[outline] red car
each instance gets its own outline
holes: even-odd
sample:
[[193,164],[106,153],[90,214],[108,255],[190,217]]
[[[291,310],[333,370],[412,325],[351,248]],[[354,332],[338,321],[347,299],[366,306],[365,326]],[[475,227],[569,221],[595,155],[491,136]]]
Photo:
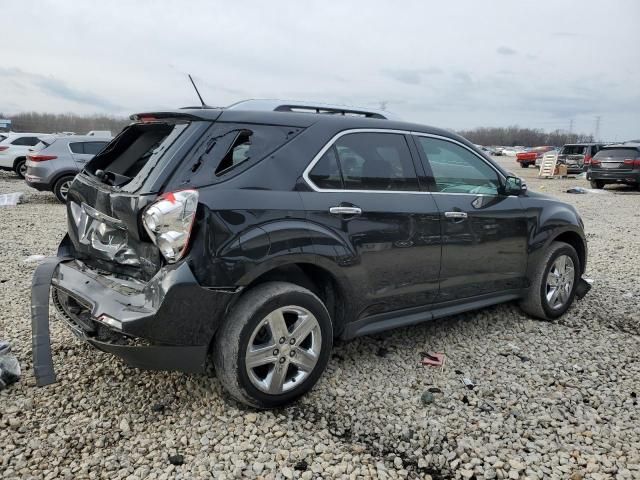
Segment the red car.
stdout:
[[521,152],[516,154],[516,161],[519,162],[522,168],[527,168],[531,165],[536,165],[536,159],[542,158],[544,154],[554,149],[554,147],[550,146],[540,146],[525,152]]

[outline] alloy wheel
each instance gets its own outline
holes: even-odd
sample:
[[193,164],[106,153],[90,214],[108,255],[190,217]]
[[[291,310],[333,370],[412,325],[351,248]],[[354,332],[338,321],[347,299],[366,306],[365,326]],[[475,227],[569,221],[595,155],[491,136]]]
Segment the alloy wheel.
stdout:
[[560,255],[555,260],[548,272],[546,282],[546,299],[550,307],[555,310],[563,308],[570,299],[573,288],[575,277],[575,268],[574,263],[571,257],[567,255]]
[[66,203],[67,197],[67,195],[71,185],[72,181],[69,180],[64,182],[60,185],[59,191],[60,195],[64,200]]
[[287,306],[276,309],[269,314],[255,327],[250,338],[245,357],[245,367],[251,383],[262,392],[272,395],[277,395],[288,391],[299,385],[311,374],[317,363],[321,352],[322,338],[320,327],[317,318],[309,311],[299,306]]

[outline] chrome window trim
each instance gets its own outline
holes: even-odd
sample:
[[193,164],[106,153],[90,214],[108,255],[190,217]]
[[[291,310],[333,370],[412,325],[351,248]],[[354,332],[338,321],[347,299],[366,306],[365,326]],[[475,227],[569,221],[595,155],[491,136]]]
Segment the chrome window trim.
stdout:
[[[391,133],[403,135],[410,135],[430,137],[452,142],[465,148],[494,170],[503,179],[505,179],[504,175],[495,167],[467,146],[456,140],[445,136],[405,130],[372,128],[359,128],[344,130],[334,135],[314,157],[305,169],[302,175],[304,180],[313,191],[321,193],[362,193],[401,194],[436,195],[464,195],[478,197],[494,197],[501,194],[485,194],[445,192],[439,192],[404,190],[397,191],[387,190],[362,190],[340,189],[323,189],[316,186],[309,177],[310,172],[322,157],[333,145],[338,139],[345,135],[353,133]],[[509,195],[509,197],[517,197],[514,195]]]

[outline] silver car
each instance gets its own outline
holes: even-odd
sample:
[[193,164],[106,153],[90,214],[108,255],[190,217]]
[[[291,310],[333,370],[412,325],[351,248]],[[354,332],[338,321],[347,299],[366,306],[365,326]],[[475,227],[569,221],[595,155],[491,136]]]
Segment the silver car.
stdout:
[[111,139],[92,136],[61,136],[48,139],[43,139],[31,149],[27,156],[25,181],[29,186],[41,191],[52,191],[61,202],[66,202],[66,198],[69,187],[76,174],[80,172],[88,161],[104,148]]

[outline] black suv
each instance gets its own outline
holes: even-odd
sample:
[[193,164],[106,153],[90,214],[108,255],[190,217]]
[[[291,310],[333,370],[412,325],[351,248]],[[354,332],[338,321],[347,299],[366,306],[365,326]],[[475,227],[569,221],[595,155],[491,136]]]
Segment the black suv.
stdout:
[[[326,366],[334,338],[348,339],[510,301],[519,301],[524,311],[543,320],[559,317],[589,289],[583,278],[588,252],[581,218],[572,206],[532,192],[465,139],[444,130],[392,120],[377,112],[280,105],[269,111],[250,110],[251,102],[226,109],[203,108],[140,114],[76,178],[68,193],[68,232],[59,249],[58,265],[50,270],[54,303],[77,335],[99,349],[124,358],[131,366],[201,372],[210,357],[224,387],[237,400],[258,407],[275,407],[294,400],[314,386]],[[48,333],[46,308],[49,284],[38,269],[34,279],[34,329]],[[43,335],[34,331],[35,374],[46,375],[40,361]]]
[[634,186],[640,189],[640,143],[633,142],[629,142],[624,144],[606,146],[595,155],[592,160],[587,171],[587,178],[590,182],[593,188],[602,189],[606,184],[621,183]]

